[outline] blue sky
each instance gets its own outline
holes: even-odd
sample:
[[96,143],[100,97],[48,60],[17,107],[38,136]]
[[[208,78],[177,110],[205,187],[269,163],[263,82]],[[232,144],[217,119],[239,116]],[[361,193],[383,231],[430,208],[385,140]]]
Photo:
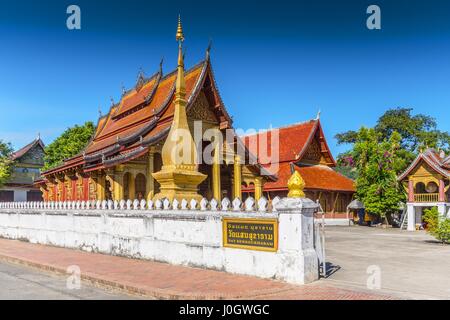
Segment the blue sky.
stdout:
[[[371,126],[383,112],[392,107],[412,107],[415,111],[437,117],[440,130],[450,131],[449,111],[450,43],[450,1],[393,0],[389,1],[279,1],[267,3],[262,1],[169,1],[165,4],[160,1],[73,1],[0,1],[0,139],[11,141],[16,148],[28,143],[40,132],[44,142],[49,143],[67,127],[89,120],[96,121],[99,107],[105,112],[109,109],[111,97],[118,102],[122,85],[128,88],[134,85],[140,67],[149,75],[157,70],[160,59],[164,56],[166,73],[176,67],[177,46],[174,38],[178,12],[182,15],[185,34],[186,62],[188,67],[203,59],[209,39],[213,40],[212,63],[222,97],[238,128],[262,128],[281,126],[314,118],[320,108],[325,133],[334,154],[344,151],[347,146],[336,146],[334,134],[364,125]],[[66,28],[66,7],[71,4],[80,5],[82,15],[82,30],[72,32]],[[372,3],[381,7],[382,30],[366,29],[366,9]]]

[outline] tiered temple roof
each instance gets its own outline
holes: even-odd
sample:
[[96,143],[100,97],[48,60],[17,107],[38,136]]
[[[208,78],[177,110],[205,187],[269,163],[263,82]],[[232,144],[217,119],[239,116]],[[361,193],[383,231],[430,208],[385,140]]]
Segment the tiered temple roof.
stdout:
[[[135,159],[147,153],[150,146],[164,140],[167,136],[172,122],[174,111],[174,105],[175,83],[177,75],[176,70],[164,76],[161,67],[158,72],[146,79],[141,72],[134,88],[123,92],[120,102],[113,104],[107,114],[99,118],[94,136],[83,151],[79,154],[71,158],[65,160],[63,164],[42,174],[45,176],[76,169],[86,172],[108,168]],[[218,91],[210,61],[208,48],[205,60],[185,72],[187,108],[188,114],[200,92],[203,92],[212,107],[214,116],[222,129],[232,128],[232,120],[226,110]]]
[[272,170],[272,174],[278,175],[278,180],[273,182],[267,182],[264,186],[264,191],[279,191],[286,190],[287,182],[292,175],[291,168],[293,168],[299,172],[303,178],[306,184],[305,189],[314,190],[322,190],[351,192],[355,192],[354,181],[335,171],[332,167],[335,167],[336,163],[326,142],[322,128],[319,119],[313,120],[263,132],[257,133],[258,136],[267,134],[267,139],[262,139],[262,141],[267,141],[267,150],[271,150],[271,136],[274,130],[278,130],[279,140],[279,157],[278,161],[267,161],[259,143],[259,137],[257,143],[251,141],[256,135],[248,135],[243,137],[245,143],[251,152],[259,155],[258,158],[263,167],[268,169],[275,164],[279,164],[277,170]]

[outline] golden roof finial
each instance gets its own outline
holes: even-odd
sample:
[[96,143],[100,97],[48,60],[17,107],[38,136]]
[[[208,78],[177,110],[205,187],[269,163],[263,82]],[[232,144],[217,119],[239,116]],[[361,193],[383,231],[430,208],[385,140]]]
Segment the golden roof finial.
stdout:
[[289,190],[288,197],[291,198],[304,198],[305,196],[304,191],[305,183],[299,172],[295,169],[294,172],[288,181],[287,185]]
[[176,36],[176,40],[180,42],[184,41],[184,37],[183,33],[181,20],[181,16],[179,14],[178,20],[178,24]]

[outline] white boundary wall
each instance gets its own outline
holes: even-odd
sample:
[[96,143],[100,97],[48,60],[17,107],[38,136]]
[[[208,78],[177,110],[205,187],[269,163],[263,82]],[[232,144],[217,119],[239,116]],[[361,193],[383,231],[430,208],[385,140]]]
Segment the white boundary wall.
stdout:
[[[140,209],[121,209],[92,209],[85,208],[62,209],[63,204],[25,204],[23,208],[5,208],[9,205],[0,205],[0,237],[93,252],[166,262],[173,264],[206,268],[235,273],[275,279],[298,284],[308,283],[318,279],[318,262],[313,243],[313,214],[317,209],[317,205],[309,199],[292,199],[284,198],[276,205],[277,211],[271,212],[260,212],[249,206],[233,201],[234,211],[225,204],[222,208],[213,210],[204,206],[200,209],[174,209],[173,203],[160,209],[149,209],[145,205]],[[222,230],[222,221],[224,217],[252,219],[278,219],[279,227],[278,252],[271,252],[239,249],[223,247]],[[291,200],[297,201],[294,205]]]

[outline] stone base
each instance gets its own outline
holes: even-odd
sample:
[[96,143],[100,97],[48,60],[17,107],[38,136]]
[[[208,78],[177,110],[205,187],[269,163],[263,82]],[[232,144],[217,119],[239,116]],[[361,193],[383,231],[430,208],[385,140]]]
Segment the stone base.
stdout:
[[155,179],[160,183],[160,193],[156,194],[153,199],[154,200],[166,198],[172,202],[176,198],[180,203],[184,198],[188,201],[195,198],[199,203],[202,197],[198,192],[198,185],[205,180],[207,176],[196,171],[188,170],[181,168],[163,167],[161,171],[152,174]]

